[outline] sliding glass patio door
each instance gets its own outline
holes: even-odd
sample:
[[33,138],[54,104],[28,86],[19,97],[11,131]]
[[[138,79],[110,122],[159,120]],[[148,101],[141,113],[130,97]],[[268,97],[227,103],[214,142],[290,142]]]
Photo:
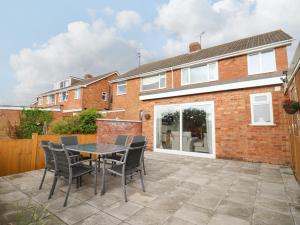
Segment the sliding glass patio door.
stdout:
[[201,102],[195,103],[155,106],[155,147],[157,151],[164,151],[172,153],[180,153],[188,155],[193,155],[214,157],[214,109],[213,111],[214,106],[213,102]]

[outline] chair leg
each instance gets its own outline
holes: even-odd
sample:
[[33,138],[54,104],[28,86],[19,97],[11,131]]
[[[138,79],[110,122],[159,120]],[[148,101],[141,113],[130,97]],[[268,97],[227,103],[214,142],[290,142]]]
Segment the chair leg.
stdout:
[[143,169],[144,175],[146,175],[145,165],[144,160],[144,155],[142,159]]
[[139,171],[140,175],[141,184],[143,192],[145,192],[144,180],[143,179],[143,171],[141,170]]
[[76,187],[78,190],[79,186],[79,177],[77,177],[76,180]]
[[58,177],[59,176],[55,175],[54,178],[53,182],[49,195],[48,199],[52,199],[51,198],[54,192]]
[[96,160],[95,165],[95,169],[94,174],[95,172],[94,183],[94,190],[96,196],[97,193],[97,182],[98,170],[97,166],[98,162]]
[[122,179],[122,183],[123,191],[125,202],[127,202],[126,186],[126,178],[125,174],[123,174]]
[[69,177],[69,184],[67,192],[64,203],[63,207],[64,205],[64,207],[67,206],[67,202],[69,194],[71,189],[72,183],[72,177]]
[[105,169],[106,171],[105,166],[105,161],[104,159],[103,164],[102,178],[102,182],[101,195],[104,195],[105,191]]
[[39,191],[41,189],[44,182],[45,176],[46,176],[47,168],[46,169],[45,167],[44,172],[39,188]]
[[80,176],[79,179],[79,185],[81,188],[82,184],[82,176]]

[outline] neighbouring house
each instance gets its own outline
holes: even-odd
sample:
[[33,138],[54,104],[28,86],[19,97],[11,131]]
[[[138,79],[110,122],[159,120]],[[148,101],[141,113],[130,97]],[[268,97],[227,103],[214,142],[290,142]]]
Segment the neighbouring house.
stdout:
[[74,77],[70,77],[67,79],[58,82],[54,84],[54,89],[38,95],[35,102],[34,101],[34,106],[39,108],[60,107],[63,114],[70,114],[79,112],[85,109],[92,108],[102,111],[109,110],[111,106],[110,86],[109,81],[117,79],[118,75],[118,72],[114,71],[112,72],[93,77],[92,75],[86,74],[83,79]]
[[277,30],[272,32],[262,34],[203,49],[198,42],[190,44],[188,53],[142,65],[121,75],[117,79],[111,80],[113,97],[112,110],[120,110],[114,117],[125,120],[142,120],[142,133],[148,137],[148,147],[154,151],[214,158],[222,158],[279,164],[290,164],[290,153],[288,147],[288,133],[287,118],[282,107],[282,103],[284,99],[283,80],[288,67],[287,52],[286,47],[292,44],[293,38],[282,30]]
[[[289,131],[289,139],[290,147],[292,155],[292,167],[298,180],[300,180],[300,152],[299,154],[300,146],[300,115],[299,110],[293,114],[287,115],[288,119]],[[285,85],[285,93],[289,98],[289,99],[294,101],[299,102],[300,98],[300,43],[299,43],[289,68]]]

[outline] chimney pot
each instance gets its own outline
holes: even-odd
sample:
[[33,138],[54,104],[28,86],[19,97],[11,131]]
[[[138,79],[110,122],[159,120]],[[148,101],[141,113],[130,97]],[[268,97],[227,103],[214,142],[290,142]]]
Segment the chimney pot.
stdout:
[[84,79],[89,79],[94,77],[90,74],[85,74],[84,77]]
[[201,44],[198,42],[193,42],[189,44],[189,52],[191,53],[201,50]]

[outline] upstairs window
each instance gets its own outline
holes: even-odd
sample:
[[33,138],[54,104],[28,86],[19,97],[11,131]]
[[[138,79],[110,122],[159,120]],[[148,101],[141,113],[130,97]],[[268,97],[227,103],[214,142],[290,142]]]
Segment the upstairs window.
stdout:
[[38,100],[38,105],[42,105],[43,103],[43,97],[39,97]]
[[68,99],[68,92],[66,91],[64,92],[59,93],[59,101],[61,102],[69,100]]
[[107,101],[107,92],[102,92],[101,96],[103,101]]
[[263,73],[276,71],[275,53],[274,50],[270,50],[270,51],[261,52],[253,54],[248,55],[248,73],[249,75]]
[[68,86],[69,86],[69,80],[64,80],[60,82],[59,81],[59,86],[60,88],[64,88]]
[[141,91],[145,91],[164,88],[166,87],[166,77],[165,73],[156,75],[153,76],[145,77],[141,79]]
[[52,95],[48,95],[47,98],[47,104],[53,104],[55,101],[55,95],[54,94]]
[[75,88],[74,95],[74,99],[80,99],[80,88],[76,89]]
[[218,80],[218,67],[217,62],[213,62],[215,63],[211,63],[201,66],[185,68],[184,67],[181,71],[181,84],[184,85],[199,83],[205,82]]
[[118,82],[117,85],[117,95],[122,95],[126,94],[127,88],[127,82],[125,81],[121,81],[123,82]]
[[250,96],[251,110],[251,121],[252,125],[273,125],[273,112],[272,101],[272,97],[271,93],[261,93],[259,94],[251,94]]

